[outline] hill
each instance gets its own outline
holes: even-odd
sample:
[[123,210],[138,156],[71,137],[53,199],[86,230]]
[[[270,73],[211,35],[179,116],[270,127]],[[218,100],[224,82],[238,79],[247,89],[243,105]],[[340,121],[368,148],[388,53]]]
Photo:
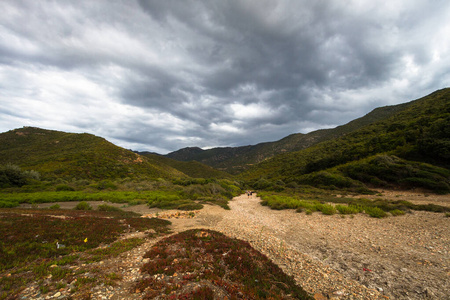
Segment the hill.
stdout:
[[160,155],[154,153],[146,152],[135,152],[141,155],[147,157],[150,161],[161,164],[167,165],[185,174],[190,177],[197,178],[205,178],[226,179],[230,179],[233,177],[229,173],[215,169],[214,168],[196,161],[180,161],[173,159]]
[[181,172],[161,162],[153,161],[130,151],[117,146],[100,137],[85,133],[77,134],[43,129],[32,127],[25,127],[0,134],[0,165],[12,164],[17,165],[26,170],[34,170],[38,172],[45,178],[61,178],[94,179],[135,178],[161,178],[168,179],[187,176]]
[[341,126],[331,129],[325,129],[319,130],[306,134],[299,133],[290,135],[278,141],[261,143],[256,145],[237,147],[222,147],[203,150],[197,147],[190,147],[181,149],[170,153],[165,156],[180,161],[196,161],[233,174],[237,174],[245,170],[254,165],[279,154],[293,152],[305,149],[325,141],[335,139],[367,125],[387,118],[407,108],[412,103],[406,103],[398,105],[382,107],[376,109],[364,116]]
[[303,150],[276,156],[257,165],[241,176],[258,187],[273,186],[274,182],[279,181],[276,185],[280,187],[287,183],[292,185],[305,184],[341,187],[339,188],[361,186],[361,183],[377,186],[387,186],[392,185],[410,188],[415,187],[425,188],[441,192],[450,192],[450,173],[448,169],[450,165],[450,89],[447,88],[406,104],[390,108],[389,114],[379,108],[368,115],[374,120],[379,119],[360,128],[361,118],[344,126],[352,126],[354,130],[344,134],[340,133],[341,137],[327,140]]

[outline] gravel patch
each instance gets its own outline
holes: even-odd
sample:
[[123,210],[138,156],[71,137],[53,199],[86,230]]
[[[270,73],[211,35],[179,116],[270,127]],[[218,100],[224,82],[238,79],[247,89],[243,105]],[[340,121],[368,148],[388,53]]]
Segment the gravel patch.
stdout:
[[[256,249],[265,255],[278,265],[288,274],[293,276],[297,283],[318,299],[450,299],[448,292],[450,288],[450,219],[443,214],[417,211],[400,216],[377,219],[361,214],[350,216],[297,213],[293,210],[273,210],[260,205],[260,199],[255,195],[251,198],[243,195],[233,199],[229,205],[232,210],[225,210],[217,206],[207,205],[192,218],[177,218],[177,212],[153,210],[143,207],[141,212],[137,206],[131,208],[143,214],[157,213],[166,216],[175,215],[170,219],[174,233],[196,228],[213,229],[229,236],[247,241]],[[130,293],[130,289],[142,276],[140,269],[147,260],[142,257],[160,238],[148,241],[144,244],[116,258],[89,265],[93,269],[102,269],[108,273],[114,272],[123,278],[113,286],[97,286],[92,290],[91,299],[139,299],[138,294]],[[30,299],[68,299],[70,286],[51,295],[41,295],[36,284],[26,289],[21,296]],[[409,200],[444,205],[448,205],[450,200],[449,196],[427,197],[416,195]],[[399,196],[394,194],[392,200],[398,200]],[[403,193],[401,197],[408,200],[407,194]]]
[[255,248],[265,254],[284,269],[286,273],[293,275],[298,283],[312,294],[320,294],[329,298],[358,299],[448,299],[450,271],[449,257],[450,239],[450,219],[441,213],[415,212],[401,216],[378,219],[359,214],[352,217],[336,215],[329,216],[318,213],[308,215],[290,210],[276,211],[260,205],[260,199],[256,197],[239,196],[230,203],[231,211],[210,227],[231,236],[249,241]]

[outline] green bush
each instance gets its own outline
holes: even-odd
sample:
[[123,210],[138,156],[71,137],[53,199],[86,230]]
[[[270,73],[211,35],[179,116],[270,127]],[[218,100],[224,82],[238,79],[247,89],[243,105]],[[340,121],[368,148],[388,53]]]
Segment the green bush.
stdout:
[[97,210],[102,211],[110,211],[108,212],[115,211],[122,211],[121,209],[116,207],[105,204],[101,205],[100,204],[97,208]]
[[65,184],[61,184],[56,186],[56,191],[75,191],[75,189],[74,188],[69,186]]
[[403,215],[406,213],[402,210],[397,209],[390,211],[390,212],[392,216],[398,216]]
[[387,213],[381,209],[377,207],[364,207],[364,209],[365,213],[369,215],[370,217],[379,218],[383,218],[387,216]]
[[269,189],[273,184],[272,182],[266,179],[260,179],[253,184],[253,188],[259,190]]
[[383,154],[374,156],[363,160],[353,162],[340,166],[337,169],[347,176],[353,179],[376,186],[382,187],[389,186],[400,186],[404,188],[414,188],[421,187],[432,191],[436,193],[445,194],[450,192],[450,183],[449,179],[450,174],[447,169],[420,162],[405,160],[393,155],[387,155]]
[[60,205],[59,204],[55,204],[51,206],[50,205],[49,209],[60,209]]
[[321,171],[319,172],[313,173],[302,176],[300,179],[302,183],[320,187],[326,187],[331,189],[356,187],[359,184],[353,180],[349,178],[336,173],[332,173],[325,171]]
[[92,208],[89,203],[88,203],[84,201],[80,201],[82,202],[78,203],[74,209],[77,210],[92,210]]
[[336,209],[333,205],[327,204],[319,204],[318,206],[317,204],[317,209],[323,213],[323,214],[328,215],[332,215],[336,213]]
[[104,180],[100,182],[97,184],[93,186],[99,190],[107,190],[105,189],[116,190],[118,188],[116,184],[115,184],[109,180]]
[[0,200],[0,208],[11,208],[19,206],[19,202],[15,201],[8,201]]
[[339,212],[339,213],[344,215],[345,214],[356,214],[360,212],[360,208],[356,207],[358,206],[351,205],[345,206],[347,205],[336,205],[335,207]]
[[187,204],[182,204],[177,207],[177,209],[182,210],[188,211],[191,210],[199,210],[203,208],[203,205],[198,203],[185,203]]
[[0,188],[13,187],[20,187],[34,180],[40,180],[40,174],[34,170],[26,171],[21,170],[19,166],[12,164],[7,164],[0,167]]

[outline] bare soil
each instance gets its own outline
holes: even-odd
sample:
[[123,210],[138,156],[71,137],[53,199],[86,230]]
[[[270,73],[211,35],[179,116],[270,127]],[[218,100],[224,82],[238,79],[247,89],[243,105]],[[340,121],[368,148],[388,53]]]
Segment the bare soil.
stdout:
[[[450,281],[450,218],[442,213],[436,213],[416,211],[401,216],[375,219],[363,214],[343,217],[339,215],[328,216],[318,213],[308,215],[290,210],[275,211],[260,205],[260,199],[255,195],[251,198],[243,195],[233,199],[230,203],[231,210],[225,210],[217,206],[207,205],[192,218],[176,217],[171,218],[172,229],[175,233],[194,228],[212,229],[249,242],[253,247],[266,255],[288,274],[293,276],[298,284],[317,299],[449,299]],[[140,276],[139,269],[145,261],[142,257],[156,241],[150,241],[115,260],[102,262],[105,267],[117,269],[123,276],[123,281],[116,286],[107,288],[99,287],[93,292],[92,299],[137,299],[135,295],[129,295],[129,287]],[[450,207],[450,197],[398,191],[380,191],[381,195],[375,196],[391,200],[405,200],[418,204],[431,203]],[[162,214],[161,210],[149,209],[145,206],[133,206],[121,208],[151,215]],[[73,208],[77,203],[60,203],[61,208]],[[102,204],[93,202],[92,206]]]
[[[260,199],[255,196],[251,198],[243,195],[230,202],[231,211],[226,211],[216,207],[207,207],[194,219],[171,219],[175,232],[194,227],[205,227],[220,231],[230,236],[246,240],[282,267],[288,274],[293,275],[299,284],[311,293],[330,298],[355,299],[449,299],[450,281],[450,218],[442,213],[415,211],[401,216],[376,219],[363,214],[348,216],[335,215],[329,216],[318,213],[308,215],[290,210],[276,211],[260,205]],[[436,204],[446,206],[450,206],[450,196],[426,195],[418,193],[391,191],[379,191],[383,195],[373,196],[394,201],[399,200],[406,200],[416,204]]]

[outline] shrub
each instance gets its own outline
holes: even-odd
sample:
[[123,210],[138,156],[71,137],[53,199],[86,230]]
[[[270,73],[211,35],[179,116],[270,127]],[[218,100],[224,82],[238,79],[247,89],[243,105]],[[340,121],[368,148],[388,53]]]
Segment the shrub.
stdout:
[[59,204],[55,204],[51,206],[50,205],[49,209],[60,209],[60,205]]
[[364,209],[365,213],[372,217],[377,218],[383,218],[387,216],[387,213],[381,209],[377,207],[364,207]]
[[95,187],[99,190],[103,190],[107,189],[116,190],[118,187],[112,182],[108,180],[104,180],[95,185]]
[[75,191],[75,189],[65,184],[61,184],[56,186],[56,191]]
[[336,208],[333,206],[329,204],[319,204],[318,206],[317,204],[317,209],[323,213],[323,214],[328,215],[332,215],[336,213]]
[[343,176],[339,174],[324,171],[320,171],[320,172],[308,174],[302,177],[302,182],[308,184],[315,186],[319,186],[326,187],[333,189],[338,188],[347,188],[352,187],[357,185],[352,179]]
[[258,190],[262,190],[267,189],[272,186],[272,182],[266,179],[259,179],[258,181],[253,184],[253,188]]
[[0,200],[0,208],[11,208],[19,206],[19,202],[15,201],[4,201]]
[[339,212],[339,213],[344,215],[347,214],[356,214],[360,212],[360,209],[356,206],[351,205],[347,206],[343,205],[336,205],[335,207]]
[[105,204],[101,205],[100,204],[97,208],[97,210],[102,211],[122,211],[121,209],[116,207]]
[[14,186],[20,187],[26,184],[31,180],[39,180],[41,175],[37,172],[32,170],[28,171],[22,171],[20,167],[16,165],[12,164],[7,164],[0,167],[0,188],[5,187],[16,187]]
[[206,286],[203,286],[198,288],[192,292],[192,296],[194,300],[212,299],[216,298],[214,296],[214,291],[210,288]]
[[78,203],[74,209],[77,210],[91,210],[92,208],[89,203],[85,202],[86,201],[82,201]]
[[450,183],[448,179],[449,173],[447,169],[423,163],[401,159],[392,155],[378,155],[371,158],[354,162],[338,167],[341,172],[350,178],[377,186],[392,186],[399,185],[405,188],[412,188],[421,187],[432,191],[436,193],[445,194],[450,192]]
[[[170,288],[174,293],[170,299],[208,299],[223,298],[213,292],[211,286],[226,290],[230,299],[282,299],[286,298],[299,299],[312,299],[302,288],[296,285],[293,277],[285,275],[282,270],[265,256],[253,249],[249,243],[235,239],[229,238],[220,233],[208,230],[188,230],[160,241],[152,246],[150,250],[143,256],[150,261],[142,266],[141,272],[146,278],[139,281],[133,288],[147,291],[144,299],[155,299],[158,295],[166,294],[169,286],[162,281],[154,279],[157,274],[171,275],[176,273],[184,274],[182,280],[175,281]],[[189,286],[195,283],[197,287],[187,294],[184,289],[171,288],[179,284]],[[212,284],[203,285],[206,280]],[[177,280],[175,275],[173,280]]]
[[187,204],[182,204],[177,207],[179,210],[183,210],[187,211],[192,210],[199,210],[203,208],[203,205],[198,203],[185,203]]
[[392,216],[397,216],[404,215],[405,213],[403,210],[395,209],[391,211],[390,212]]

